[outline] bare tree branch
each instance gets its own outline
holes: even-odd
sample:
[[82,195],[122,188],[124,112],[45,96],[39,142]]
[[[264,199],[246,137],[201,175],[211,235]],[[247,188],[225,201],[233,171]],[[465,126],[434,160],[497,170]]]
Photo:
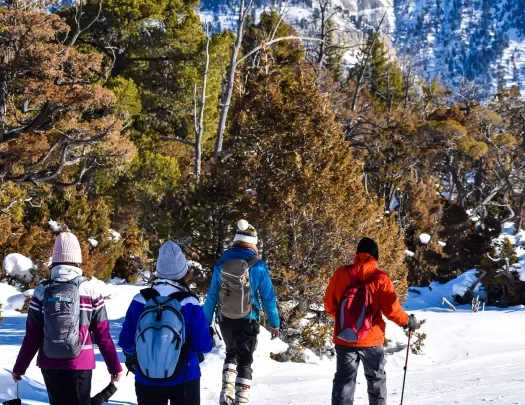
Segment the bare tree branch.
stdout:
[[75,6],[76,10],[75,15],[76,31],[69,44],[69,46],[73,46],[77,40],[80,35],[84,32],[90,29],[93,24],[99,19],[102,11],[102,6],[103,0],[99,0],[98,10],[94,18],[83,28],[81,28],[82,17],[84,16],[83,7],[84,0],[79,1],[75,2]]

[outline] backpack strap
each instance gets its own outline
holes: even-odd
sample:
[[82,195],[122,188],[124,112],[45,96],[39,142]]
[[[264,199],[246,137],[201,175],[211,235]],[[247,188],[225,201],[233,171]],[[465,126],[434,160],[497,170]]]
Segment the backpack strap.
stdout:
[[197,298],[196,295],[188,291],[180,291],[172,293],[167,297],[169,297],[180,302],[181,302],[185,299],[191,297]]
[[146,302],[159,296],[160,296],[160,293],[156,290],[153,288],[147,288],[141,290],[140,293],[145,300]]
[[345,266],[345,267],[347,270],[350,278],[350,282],[347,288],[355,287],[356,286],[360,283],[357,277],[357,273],[354,267],[349,265]]
[[246,260],[247,265],[248,263],[249,268],[251,268],[261,261],[263,260],[256,254],[254,254],[250,259]]
[[71,280],[72,284],[73,283],[79,288],[82,283],[88,280],[86,277],[82,276],[78,276]]
[[368,283],[381,279],[380,278],[388,273],[385,273],[385,272],[378,269],[378,270],[367,279],[363,282]]

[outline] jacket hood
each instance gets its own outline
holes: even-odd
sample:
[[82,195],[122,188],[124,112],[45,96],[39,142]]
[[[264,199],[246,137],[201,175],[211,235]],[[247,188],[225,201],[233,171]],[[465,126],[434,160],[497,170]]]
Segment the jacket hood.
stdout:
[[67,280],[72,280],[75,278],[83,275],[83,270],[75,266],[69,265],[58,265],[53,267],[51,271],[51,279],[61,278]]
[[364,281],[373,275],[378,269],[378,262],[374,257],[367,253],[358,253],[355,257],[353,266],[357,274],[357,276],[360,281]]

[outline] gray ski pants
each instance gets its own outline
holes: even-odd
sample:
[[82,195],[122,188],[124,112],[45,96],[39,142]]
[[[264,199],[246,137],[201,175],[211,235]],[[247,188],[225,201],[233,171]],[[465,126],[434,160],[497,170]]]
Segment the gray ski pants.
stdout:
[[385,367],[385,356],[383,346],[379,346],[364,348],[358,348],[336,345],[337,367],[336,373],[333,382],[332,401],[332,405],[354,405],[354,395],[356,387],[356,380],[359,363],[363,363],[364,370],[368,385],[369,405],[386,405],[387,392]]

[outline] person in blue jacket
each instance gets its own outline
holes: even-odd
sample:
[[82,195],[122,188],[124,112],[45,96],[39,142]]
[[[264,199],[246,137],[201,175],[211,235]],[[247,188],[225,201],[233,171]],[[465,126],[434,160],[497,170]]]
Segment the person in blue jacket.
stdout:
[[[129,306],[119,339],[118,344],[122,349],[126,357],[126,365],[129,371],[135,374],[135,385],[138,405],[167,405],[169,400],[171,405],[200,405],[200,379],[201,375],[198,357],[198,353],[208,353],[212,348],[212,338],[207,321],[200,303],[193,295],[189,295],[181,301],[182,312],[185,327],[187,351],[180,361],[184,362],[175,377],[162,380],[152,380],[143,375],[137,365],[137,360],[135,352],[135,336],[139,319],[143,311],[146,301],[142,294],[137,294]],[[188,266],[184,255],[179,246],[172,241],[168,241],[161,246],[156,266],[156,277],[151,286],[162,296],[168,296],[173,293],[180,292],[190,292],[187,283],[193,276],[192,271],[188,271]]]
[[[268,319],[272,340],[278,337],[280,324],[275,295],[267,264],[258,257],[257,245],[258,241],[256,229],[245,220],[240,220],[234,240],[233,247],[225,252],[214,268],[211,283],[204,306],[204,311],[207,321],[211,326],[217,308],[217,320],[226,348],[226,356],[223,369],[220,405],[245,404],[249,403],[249,392],[251,387],[253,354],[256,348],[259,331],[259,319],[261,308],[261,302]],[[251,311],[245,316],[226,317],[224,308],[228,307],[231,314],[232,304],[221,302],[220,296],[224,301],[230,296],[235,297],[234,289],[221,293],[227,284],[223,282],[223,266],[227,261],[234,262],[236,258],[246,262],[249,274],[249,282]],[[227,276],[232,275],[224,271]]]

